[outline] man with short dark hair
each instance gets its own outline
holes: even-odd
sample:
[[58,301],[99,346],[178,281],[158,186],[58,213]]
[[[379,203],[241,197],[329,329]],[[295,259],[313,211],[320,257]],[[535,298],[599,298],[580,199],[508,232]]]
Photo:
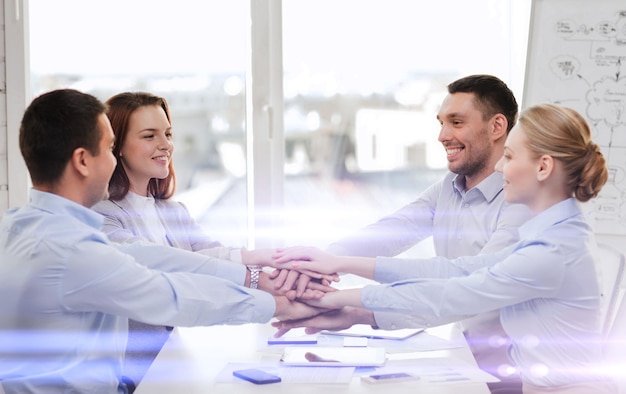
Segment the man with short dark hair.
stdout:
[[180,326],[267,322],[273,317],[288,319],[308,317],[319,313],[315,308],[258,290],[244,287],[251,280],[245,266],[170,247],[139,243],[114,246],[100,230],[104,217],[88,208],[107,197],[108,183],[116,163],[113,153],[114,135],[103,104],[93,96],[69,88],[50,92],[37,97],[25,111],[20,130],[20,148],[32,180],[31,201],[23,207],[6,211],[0,225],[0,379],[6,393],[125,393],[128,389],[120,380],[121,365],[127,339],[128,319],[154,324]]

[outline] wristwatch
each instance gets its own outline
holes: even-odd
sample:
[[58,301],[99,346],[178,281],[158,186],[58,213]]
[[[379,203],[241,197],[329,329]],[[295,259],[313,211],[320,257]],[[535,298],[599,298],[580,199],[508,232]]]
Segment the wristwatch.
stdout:
[[248,265],[247,268],[250,272],[250,279],[249,288],[256,289],[258,288],[260,273],[262,271],[262,267],[258,265]]

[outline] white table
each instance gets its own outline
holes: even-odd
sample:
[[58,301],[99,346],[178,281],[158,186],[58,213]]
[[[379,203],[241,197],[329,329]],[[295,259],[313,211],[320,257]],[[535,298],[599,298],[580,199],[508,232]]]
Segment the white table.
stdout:
[[[248,324],[239,326],[223,326],[184,328],[176,328],[137,389],[136,394],[183,393],[190,394],[199,393],[291,393],[305,394],[334,393],[370,393],[387,391],[395,394],[423,392],[438,393],[489,394],[486,383],[430,384],[418,381],[377,384],[363,384],[357,376],[353,377],[350,384],[306,384],[283,383],[264,385],[256,385],[242,381],[231,383],[216,383],[216,378],[228,363],[253,362],[251,363],[279,362],[280,352],[267,352],[266,340],[275,330],[268,324]],[[433,357],[453,357],[476,365],[469,348],[465,346],[451,349],[423,352]],[[463,338],[459,328],[455,324],[428,329],[437,335],[459,341]]]

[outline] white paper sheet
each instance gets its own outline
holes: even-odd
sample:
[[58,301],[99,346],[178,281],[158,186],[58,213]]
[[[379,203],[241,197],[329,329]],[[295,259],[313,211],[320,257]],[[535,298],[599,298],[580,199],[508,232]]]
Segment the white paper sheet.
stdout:
[[476,366],[459,359],[451,357],[421,357],[417,358],[397,360],[389,359],[385,366],[377,368],[374,373],[384,373],[405,372],[419,376],[422,383],[429,384],[450,384],[476,382],[498,382],[499,379],[483,371]]

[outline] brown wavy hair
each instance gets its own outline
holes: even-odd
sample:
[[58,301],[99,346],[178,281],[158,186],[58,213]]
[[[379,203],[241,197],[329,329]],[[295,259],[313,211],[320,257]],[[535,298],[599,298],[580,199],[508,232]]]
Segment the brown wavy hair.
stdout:
[[[109,195],[111,200],[120,200],[125,197],[129,190],[130,186],[130,182],[120,158],[121,149],[126,139],[131,115],[138,109],[145,106],[158,106],[163,109],[168,120],[171,125],[171,119],[168,104],[164,98],[149,93],[139,92],[124,92],[111,97],[105,103],[108,107],[106,114],[110,121],[116,140],[113,152],[117,160],[117,164],[109,183]],[[173,164],[173,160],[170,160],[169,167],[169,173],[167,177],[163,179],[158,179],[154,178],[150,179],[148,186],[148,192],[156,199],[168,199],[174,194],[176,185],[176,178]]]

